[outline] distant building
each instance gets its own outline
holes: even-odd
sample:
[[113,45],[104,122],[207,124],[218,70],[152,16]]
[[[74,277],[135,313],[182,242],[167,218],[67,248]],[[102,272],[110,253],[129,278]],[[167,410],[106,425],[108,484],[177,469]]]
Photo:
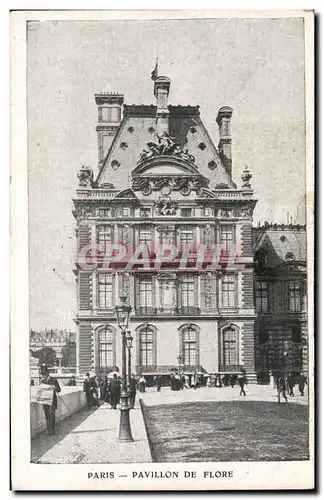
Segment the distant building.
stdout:
[[255,303],[257,316],[256,323],[256,371],[261,372],[282,367],[286,364],[286,369],[294,372],[307,371],[308,361],[307,294],[306,226],[292,225],[267,224],[253,230],[254,241],[255,283]]
[[[60,330],[46,329],[41,331],[30,330],[30,349],[33,351],[37,351],[42,349],[45,347],[49,347],[55,350],[58,362],[64,364],[64,357],[69,357],[68,362],[69,366],[76,366],[76,333],[69,330]],[[68,347],[69,353],[66,352]]]

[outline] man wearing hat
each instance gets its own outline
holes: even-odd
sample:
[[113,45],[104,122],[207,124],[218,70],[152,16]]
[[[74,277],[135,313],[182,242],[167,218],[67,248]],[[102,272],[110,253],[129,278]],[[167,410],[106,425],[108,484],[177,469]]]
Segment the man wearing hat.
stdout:
[[40,383],[47,385],[51,388],[53,388],[53,399],[51,405],[43,404],[43,408],[45,415],[47,426],[47,430],[48,434],[55,434],[55,412],[57,408],[57,395],[61,390],[60,386],[56,378],[52,377],[49,372],[48,368],[44,367],[42,371],[43,378]]

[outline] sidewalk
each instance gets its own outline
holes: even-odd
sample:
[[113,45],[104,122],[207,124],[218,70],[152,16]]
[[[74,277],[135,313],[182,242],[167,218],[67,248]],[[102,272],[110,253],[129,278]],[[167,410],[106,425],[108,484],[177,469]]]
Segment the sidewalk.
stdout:
[[131,425],[134,442],[126,443],[118,442],[120,411],[111,409],[109,405],[105,403],[95,410],[83,410],[69,418],[57,423],[55,435],[51,436],[44,434],[37,436],[31,443],[31,461],[36,463],[63,464],[108,463],[150,463],[152,460],[141,410],[138,402],[136,408],[130,411]]

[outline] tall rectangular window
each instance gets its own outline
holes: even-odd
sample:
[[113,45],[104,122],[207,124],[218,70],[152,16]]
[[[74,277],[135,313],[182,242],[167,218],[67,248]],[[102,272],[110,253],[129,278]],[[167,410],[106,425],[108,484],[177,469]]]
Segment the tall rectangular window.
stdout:
[[139,288],[139,303],[140,307],[146,308],[148,307],[152,307],[152,280],[148,278],[142,278],[144,279],[140,279]]
[[231,246],[234,242],[234,230],[233,226],[227,225],[222,225],[220,230],[221,232],[221,246],[223,250],[229,251],[231,247]]
[[105,246],[112,243],[113,241],[113,227],[110,225],[98,225],[97,228],[97,243],[100,245]]
[[109,273],[98,273],[98,288],[99,308],[113,308],[113,296],[112,275]]
[[182,307],[188,307],[195,306],[195,300],[194,279],[190,278],[184,278],[181,284],[181,303]]
[[289,312],[300,312],[301,310],[301,283],[297,281],[292,281],[288,282],[288,306]]
[[153,357],[154,349],[154,334],[151,329],[147,328],[147,329],[140,331],[140,365],[143,367],[148,366],[152,366],[154,363],[154,355]]
[[181,228],[181,244],[190,246],[193,242],[193,229],[191,228]]
[[113,337],[114,333],[107,328],[99,332],[99,361],[101,369],[111,367],[113,367],[114,363],[114,344]]
[[195,330],[191,328],[187,328],[187,329],[183,331],[182,336],[183,334],[182,341],[182,361],[184,365],[189,366],[196,366],[197,342],[197,334]]
[[267,312],[268,310],[268,282],[262,281],[257,281],[255,285],[255,294],[256,308],[258,312]]
[[230,366],[236,366],[237,364],[238,345],[237,332],[231,328],[223,331],[223,359],[224,365]]
[[227,308],[231,308],[236,306],[236,289],[235,291],[236,285],[236,279],[235,275],[227,275],[223,277],[221,284],[221,289],[222,307]]
[[152,241],[152,231],[150,227],[143,227],[145,228],[140,228],[139,233],[139,244],[146,245],[150,245]]

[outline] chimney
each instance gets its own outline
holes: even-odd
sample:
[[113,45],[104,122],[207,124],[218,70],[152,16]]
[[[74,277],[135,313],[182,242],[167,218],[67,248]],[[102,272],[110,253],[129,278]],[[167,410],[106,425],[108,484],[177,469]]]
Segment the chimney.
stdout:
[[154,82],[154,94],[157,100],[157,104],[156,123],[157,134],[161,135],[165,132],[169,133],[169,120],[168,99],[171,81],[168,77],[160,76]]
[[219,141],[218,148],[225,167],[232,178],[232,157],[231,146],[232,142],[230,125],[233,109],[227,106],[223,106],[218,112],[217,116],[216,121],[219,127]]
[[121,121],[121,107],[124,102],[124,95],[116,93],[102,93],[100,94],[95,94],[95,101],[98,107],[98,116],[96,129],[98,142],[98,163],[99,169],[103,167],[104,160],[115,136]]

